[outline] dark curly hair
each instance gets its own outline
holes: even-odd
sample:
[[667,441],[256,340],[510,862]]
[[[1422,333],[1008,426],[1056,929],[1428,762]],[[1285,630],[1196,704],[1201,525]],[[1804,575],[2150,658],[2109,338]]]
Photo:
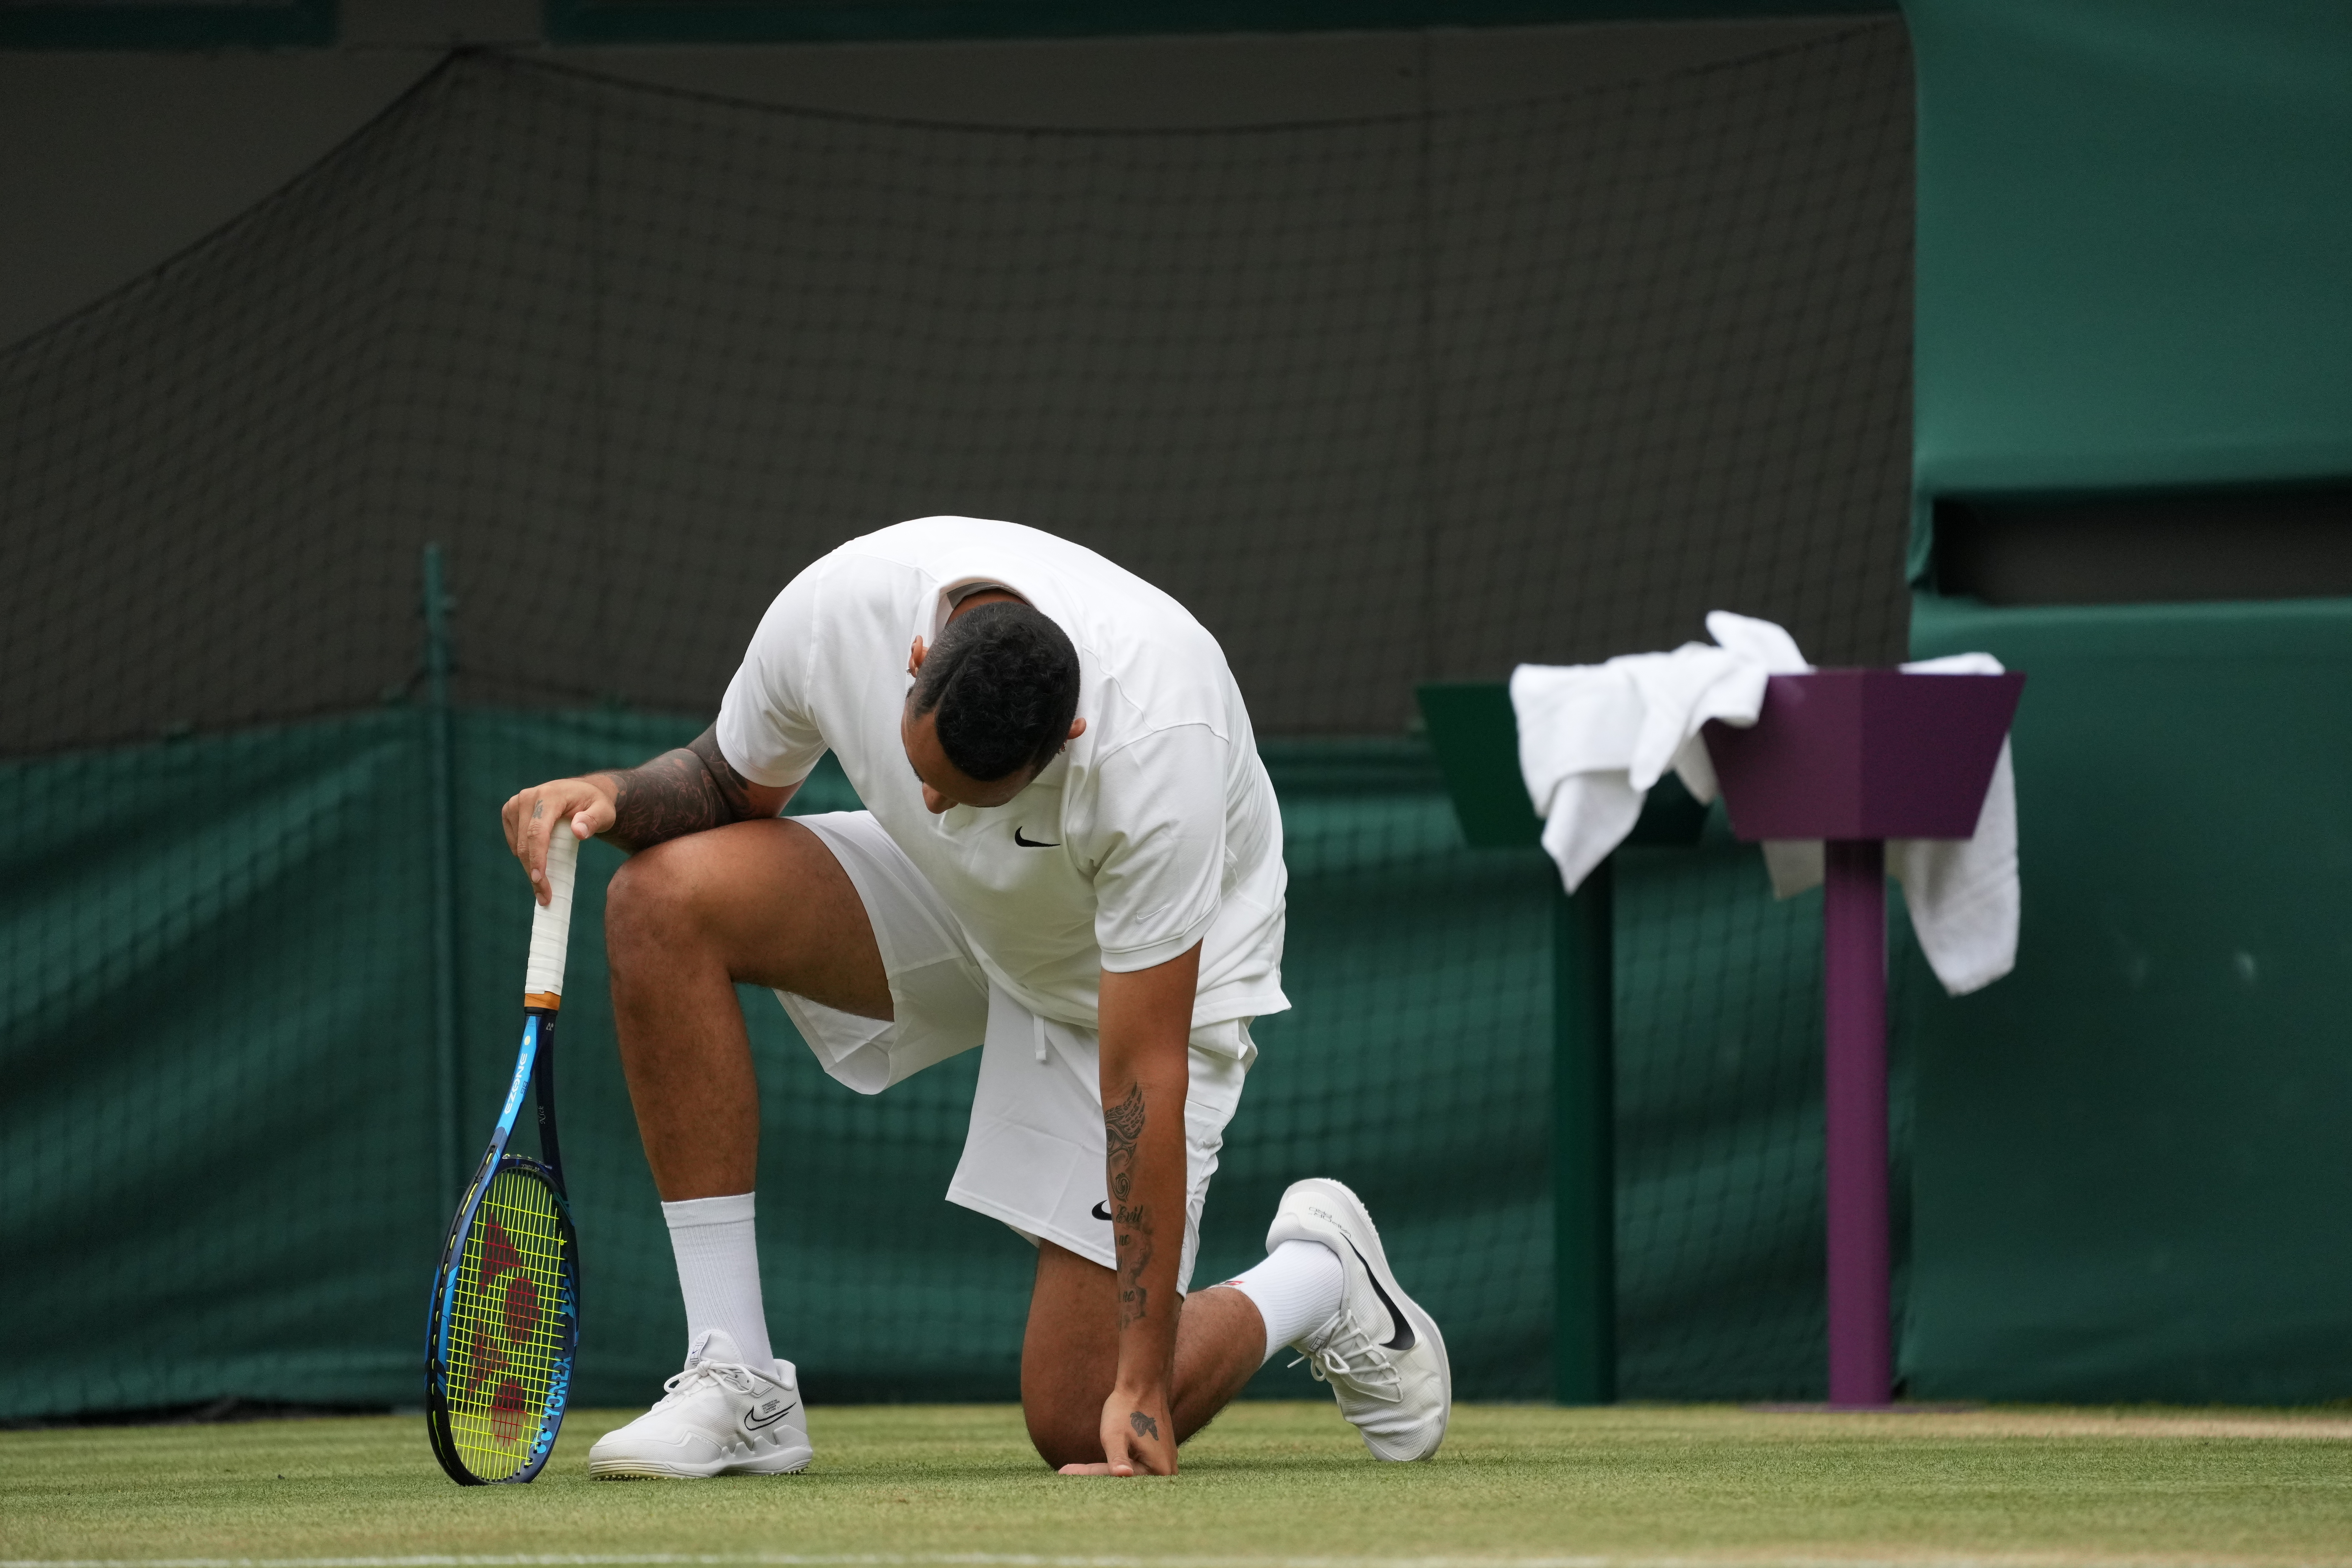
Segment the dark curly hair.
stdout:
[[994,782],[1024,768],[1043,770],[1066,739],[1078,702],[1080,668],[1075,647],[1055,622],[1024,602],[996,602],[976,607],[952,619],[926,654],[908,700],[915,718],[936,711],[936,733],[949,762],[975,781]]

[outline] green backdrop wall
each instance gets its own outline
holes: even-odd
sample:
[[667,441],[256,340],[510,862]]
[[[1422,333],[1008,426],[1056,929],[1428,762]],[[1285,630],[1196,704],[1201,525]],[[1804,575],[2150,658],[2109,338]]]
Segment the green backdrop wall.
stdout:
[[[2344,716],[2352,660],[2352,600],[1992,607],[1924,595],[1914,607],[1915,654],[1988,648],[2032,676],[2015,730],[2026,908],[2018,972],[1958,1003],[1913,986],[1904,1016],[1916,1049],[1916,1270],[1901,1356],[1915,1393],[1948,1397],[2301,1401],[2352,1395],[2352,1174],[2339,1131],[2352,1120],[2352,747]],[[2313,0],[1907,0],[1920,100],[1914,573],[1927,567],[1933,504],[1947,498],[2135,498],[2214,487],[2253,489],[2352,478],[2352,9]]]
[[1956,1002],[1915,984],[1906,1012],[1917,1062],[1914,1280],[1902,1364],[1918,1394],[2019,1399],[2302,1402],[2352,1397],[2352,732],[2343,717],[2352,685],[2352,600],[2275,604],[1992,610],[1927,601],[1914,621],[1922,655],[1988,647],[2032,676],[2014,731],[2026,901],[2018,971],[1998,984]]

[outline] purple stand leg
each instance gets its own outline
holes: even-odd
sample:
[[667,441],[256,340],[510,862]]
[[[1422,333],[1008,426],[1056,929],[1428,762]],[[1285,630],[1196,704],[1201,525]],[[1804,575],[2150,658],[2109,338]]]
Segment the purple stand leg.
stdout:
[[1885,921],[1883,843],[1875,840],[1831,840],[1825,846],[1824,930],[1829,1403],[1842,1406],[1875,1406],[1892,1402],[1892,1363],[1889,1259]]

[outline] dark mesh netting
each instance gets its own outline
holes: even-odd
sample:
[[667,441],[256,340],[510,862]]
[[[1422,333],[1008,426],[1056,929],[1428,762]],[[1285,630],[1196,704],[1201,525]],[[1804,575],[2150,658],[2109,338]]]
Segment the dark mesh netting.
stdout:
[[[517,785],[674,744],[706,721],[761,609],[793,574],[845,537],[929,512],[1013,518],[1087,542],[1177,595],[1220,637],[1248,697],[1284,798],[1294,878],[1288,987],[1213,1198],[1201,1279],[1248,1262],[1282,1182],[1325,1168],[1364,1190],[1447,1323],[1465,1397],[1548,1389],[1548,868],[1525,853],[1465,849],[1411,721],[1413,683],[1678,644],[1717,605],[1782,620],[1820,662],[1890,662],[1902,650],[1908,436],[1911,82],[1903,29],[1890,20],[1730,63],[1507,107],[1246,130],[1122,132],[974,128],[786,110],[625,83],[496,54],[457,57],[281,193],[126,289],[0,355],[0,700],[9,878],[0,1236],[31,1268],[0,1316],[46,1345],[93,1293],[169,1331],[127,1363],[50,1346],[12,1372],[0,1415],[216,1396],[409,1401],[421,1300],[460,1160],[485,1134],[510,1058],[526,898],[498,843],[495,804]],[[1747,853],[1721,847],[1632,860],[1620,882],[1622,1331],[1628,1394],[1803,1394],[1820,1380],[1812,905],[1771,906]],[[751,998],[772,1131],[763,1189],[834,1194],[800,1228],[762,1216],[779,1343],[833,1396],[1009,1394],[1027,1251],[939,1200],[961,1131],[968,1058],[870,1103],[823,1081],[770,1003]],[[677,1354],[668,1260],[597,1000],[567,1016],[567,1133],[588,1276],[582,1397],[636,1400]],[[418,562],[437,542],[455,595],[453,711],[424,685]],[[592,918],[610,856],[583,859],[581,986],[601,973]]]
[[1177,595],[1223,641],[1264,734],[1394,731],[1413,682],[1676,644],[1719,604],[1784,620],[1821,662],[1885,661],[1900,652],[1907,415],[1909,91],[1900,28],[1882,25],[1749,61],[1556,100],[1421,117],[1261,131],[1120,133],[944,128],[760,110],[485,56],[455,60],[291,188],[146,279],[0,361],[0,502],[17,546],[0,596],[9,752],[24,753],[372,705],[415,665],[417,547],[439,539],[467,601],[461,699],[709,710],[775,588],[825,548],[885,522],[939,511],[1016,519],[1087,542]]

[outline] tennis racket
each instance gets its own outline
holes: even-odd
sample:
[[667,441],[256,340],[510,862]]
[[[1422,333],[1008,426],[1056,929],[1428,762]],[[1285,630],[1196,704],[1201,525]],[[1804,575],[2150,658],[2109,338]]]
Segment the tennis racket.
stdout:
[[[530,1482],[551,1453],[565,1412],[578,1334],[580,1280],[578,1249],[562,1173],[555,1117],[553,1038],[562,988],[578,847],[569,823],[558,823],[549,845],[546,869],[551,897],[534,915],[527,970],[524,1026],[511,1084],[493,1134],[453,1219],[436,1272],[428,1319],[426,1411],[433,1449],[444,1470],[460,1485]],[[535,1079],[540,1159],[509,1152],[508,1147],[527,1086]]]

